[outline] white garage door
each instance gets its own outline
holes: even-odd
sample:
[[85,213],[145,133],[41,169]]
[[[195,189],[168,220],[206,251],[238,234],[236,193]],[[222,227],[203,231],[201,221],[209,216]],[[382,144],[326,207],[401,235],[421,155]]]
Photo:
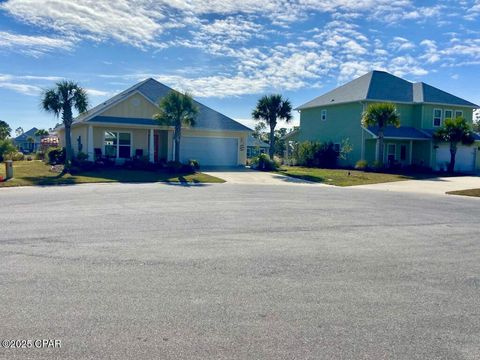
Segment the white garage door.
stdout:
[[182,137],[181,141],[180,152],[181,161],[184,162],[193,159],[197,160],[201,166],[234,166],[238,165],[238,138],[201,137]]
[[[455,159],[455,171],[466,172],[470,172],[475,170],[475,146],[470,146],[458,145],[457,151]],[[441,144],[436,151],[436,157],[437,169],[446,169],[450,160],[450,149],[449,144]]]

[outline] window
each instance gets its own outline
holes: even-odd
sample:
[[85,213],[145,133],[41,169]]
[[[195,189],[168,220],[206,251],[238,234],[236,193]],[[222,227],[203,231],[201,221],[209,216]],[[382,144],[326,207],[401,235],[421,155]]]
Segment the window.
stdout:
[[402,144],[400,150],[400,159],[401,161],[405,161],[406,159],[406,149],[407,149],[406,145]]
[[445,110],[444,114],[444,118],[447,119],[452,119],[453,117],[453,111],[451,110]]
[[463,111],[459,110],[456,110],[455,113],[455,118],[462,117],[463,117]]
[[120,158],[131,158],[131,134],[126,132],[122,132],[106,131],[104,141],[105,150],[105,154],[107,157]]
[[322,121],[326,121],[327,119],[327,110],[323,109],[325,110],[321,110],[321,119]]
[[441,126],[442,118],[442,110],[440,109],[434,109],[433,114],[433,125],[434,127],[438,127]]

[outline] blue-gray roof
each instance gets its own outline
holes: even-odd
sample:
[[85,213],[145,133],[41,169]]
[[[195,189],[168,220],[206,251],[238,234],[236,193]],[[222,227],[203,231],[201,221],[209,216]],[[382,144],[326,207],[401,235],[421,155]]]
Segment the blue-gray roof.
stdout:
[[[421,140],[430,140],[432,136],[422,130],[421,131],[413,127],[401,127],[387,126],[384,130],[384,137],[387,138],[410,139]],[[374,126],[368,128],[368,130],[378,137],[378,127]]]
[[[153,103],[158,104],[160,100],[173,89],[151,78],[149,78],[124,91],[91,110],[86,114],[80,116],[78,120],[81,121],[89,114],[99,113],[101,115],[102,108],[124,98],[137,91],[139,92]],[[251,129],[228,117],[194,100],[199,110],[197,115],[195,128],[209,130],[247,131],[252,131]],[[145,125],[157,124],[152,119],[120,118],[105,119],[106,117],[102,116],[95,116],[87,121],[117,122],[127,124],[137,124],[141,123]]]
[[429,103],[472,107],[477,108],[480,106],[424,83],[413,83],[383,71],[372,71],[350,82],[312,100],[298,107],[299,110],[316,107],[359,101],[378,101],[406,103]]
[[269,148],[270,146],[270,145],[256,138],[251,135],[249,135],[247,139],[247,146],[252,147],[258,147]]
[[29,137],[35,137],[35,132],[39,130],[35,127],[14,138],[14,141],[18,142],[27,141],[25,140]]

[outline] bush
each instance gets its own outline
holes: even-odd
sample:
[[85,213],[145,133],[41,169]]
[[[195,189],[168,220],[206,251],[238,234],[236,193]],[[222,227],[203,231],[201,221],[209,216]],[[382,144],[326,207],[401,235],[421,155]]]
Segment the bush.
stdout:
[[25,157],[23,153],[21,152],[11,152],[7,154],[4,154],[4,160],[21,161],[25,159]]
[[5,157],[16,153],[17,151],[16,147],[14,145],[10,139],[6,139],[4,140],[0,140],[0,162],[6,159],[5,158]]
[[365,160],[359,160],[355,165],[355,169],[365,171],[368,167],[368,162]]
[[188,173],[195,172],[195,169],[189,164],[184,164],[180,162],[172,161],[170,161],[166,163],[165,168],[168,172],[175,173]]
[[199,162],[196,160],[193,159],[188,161],[188,165],[195,171],[198,171],[200,168]]
[[298,165],[303,166],[310,167],[331,168],[335,168],[340,154],[335,148],[332,142],[325,143],[313,142],[308,141],[298,144],[294,152],[294,156]]
[[45,153],[41,151],[39,151],[35,153],[34,158],[36,160],[44,160],[45,156]]
[[273,160],[271,160],[267,154],[261,154],[258,156],[253,158],[252,161],[252,167],[255,169],[263,171],[272,171],[276,170],[280,167],[279,163]]
[[384,168],[384,166],[382,162],[377,160],[376,160],[371,164],[371,168],[374,170],[380,170]]
[[77,160],[81,162],[82,161],[86,161],[88,159],[88,155],[86,153],[82,152],[78,152],[76,158]]
[[53,147],[48,149],[45,155],[45,159],[48,163],[53,165],[57,164],[61,164],[65,162],[65,149],[63,148],[57,147]]

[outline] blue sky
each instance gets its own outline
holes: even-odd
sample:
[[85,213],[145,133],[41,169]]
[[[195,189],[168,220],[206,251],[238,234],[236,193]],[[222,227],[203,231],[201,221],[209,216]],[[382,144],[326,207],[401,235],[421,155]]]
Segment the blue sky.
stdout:
[[192,92],[198,100],[251,127],[250,113],[257,99],[263,94],[277,92],[287,97],[297,106],[372,69],[386,70],[411,81],[423,81],[480,105],[480,0],[411,1],[407,0],[172,0],[104,0],[0,0],[0,117],[14,128],[21,126],[26,130],[34,126],[44,128],[52,127],[57,120],[40,110],[41,91],[63,78],[75,80],[89,91],[91,105],[95,105],[147,77],[153,77],[171,87]]

